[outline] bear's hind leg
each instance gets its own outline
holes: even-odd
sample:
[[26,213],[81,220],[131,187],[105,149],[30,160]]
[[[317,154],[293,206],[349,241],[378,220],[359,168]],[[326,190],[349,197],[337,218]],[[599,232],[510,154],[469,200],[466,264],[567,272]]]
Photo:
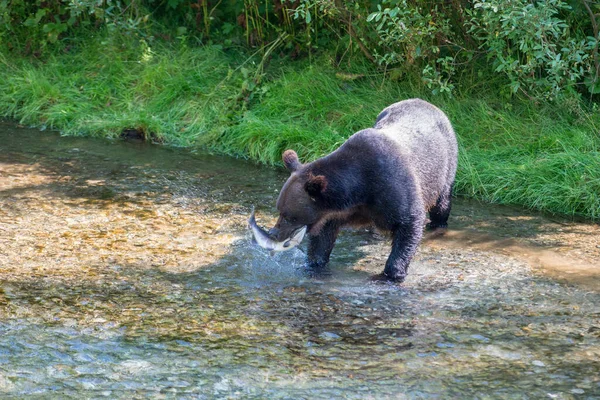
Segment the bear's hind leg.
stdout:
[[309,269],[317,271],[323,268],[329,261],[330,255],[334,246],[337,236],[342,225],[342,221],[330,220],[322,227],[318,234],[314,236],[310,236],[307,255],[307,265]]
[[427,226],[427,230],[434,230],[440,228],[447,228],[448,219],[450,214],[451,208],[451,199],[452,185],[450,188],[441,195],[438,199],[435,206],[430,209],[429,212],[430,222]]

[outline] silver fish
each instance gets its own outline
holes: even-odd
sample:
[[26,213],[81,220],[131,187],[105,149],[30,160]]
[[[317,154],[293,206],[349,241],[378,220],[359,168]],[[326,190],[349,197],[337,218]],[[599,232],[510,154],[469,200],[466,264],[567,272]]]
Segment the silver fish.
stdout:
[[291,237],[283,241],[279,242],[275,240],[263,229],[258,226],[255,219],[255,214],[253,209],[250,217],[248,223],[253,235],[254,240],[258,245],[267,250],[274,252],[289,250],[301,243],[306,232],[306,225],[294,231]]

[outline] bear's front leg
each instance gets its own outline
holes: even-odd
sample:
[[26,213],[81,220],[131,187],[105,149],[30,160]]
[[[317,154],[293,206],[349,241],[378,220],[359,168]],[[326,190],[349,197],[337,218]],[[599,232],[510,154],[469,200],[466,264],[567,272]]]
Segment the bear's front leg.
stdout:
[[423,221],[419,219],[404,223],[398,226],[393,232],[392,250],[386,264],[383,274],[377,278],[397,282],[403,282],[406,278],[410,262],[415,253],[423,235],[422,226]]
[[323,268],[329,261],[330,255],[333,248],[340,229],[342,225],[341,221],[331,220],[324,225],[316,235],[310,235],[307,256],[307,267],[311,270],[317,271]]

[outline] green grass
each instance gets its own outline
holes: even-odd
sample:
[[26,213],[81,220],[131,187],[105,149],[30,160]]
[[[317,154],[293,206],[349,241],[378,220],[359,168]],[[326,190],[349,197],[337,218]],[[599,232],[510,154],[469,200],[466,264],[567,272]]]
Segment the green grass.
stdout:
[[22,59],[15,62],[0,64],[0,107],[4,116],[18,119],[24,124],[54,128],[67,135],[86,135],[116,137],[125,129],[136,129],[153,135],[154,139],[173,145],[192,145],[198,137],[211,129],[227,111],[228,98],[238,92],[237,88],[226,84],[230,59],[217,50],[206,48],[192,51],[185,47],[176,50],[165,47],[153,49],[143,46],[122,49],[120,46],[95,42],[75,53],[53,56],[43,62],[34,63]]
[[240,100],[251,92],[241,90],[252,80],[259,59],[227,54],[213,48],[191,48],[180,45],[122,45],[107,39],[96,39],[69,53],[55,55],[41,62],[0,55],[0,114],[26,124],[57,129],[65,134],[116,137],[125,129],[138,129],[166,144],[181,146],[203,146],[222,153],[245,157],[264,163],[279,164],[282,150],[293,147],[304,161],[313,160],[333,150],[355,131],[372,125],[377,114],[390,103],[412,97],[421,97],[437,105],[448,114],[459,137],[461,151],[456,186],[456,193],[490,202],[521,205],[536,210],[600,220],[600,116],[573,100],[558,104],[537,104],[521,99],[507,100],[500,96],[493,81],[463,78],[454,97],[434,96],[413,79],[400,82],[386,80],[379,74],[367,75],[350,81],[339,77],[327,57],[323,56],[311,64],[286,62],[271,65],[249,101]]

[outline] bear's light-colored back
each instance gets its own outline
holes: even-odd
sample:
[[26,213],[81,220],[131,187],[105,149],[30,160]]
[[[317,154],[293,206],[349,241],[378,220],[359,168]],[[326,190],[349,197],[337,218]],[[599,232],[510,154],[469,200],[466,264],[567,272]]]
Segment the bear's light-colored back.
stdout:
[[408,162],[406,166],[410,168],[418,182],[425,205],[428,209],[433,206],[441,194],[449,190],[454,181],[457,165],[458,147],[456,137],[450,121],[442,111],[433,105],[420,99],[411,99],[395,103],[384,109],[377,118],[374,129],[394,141]]

